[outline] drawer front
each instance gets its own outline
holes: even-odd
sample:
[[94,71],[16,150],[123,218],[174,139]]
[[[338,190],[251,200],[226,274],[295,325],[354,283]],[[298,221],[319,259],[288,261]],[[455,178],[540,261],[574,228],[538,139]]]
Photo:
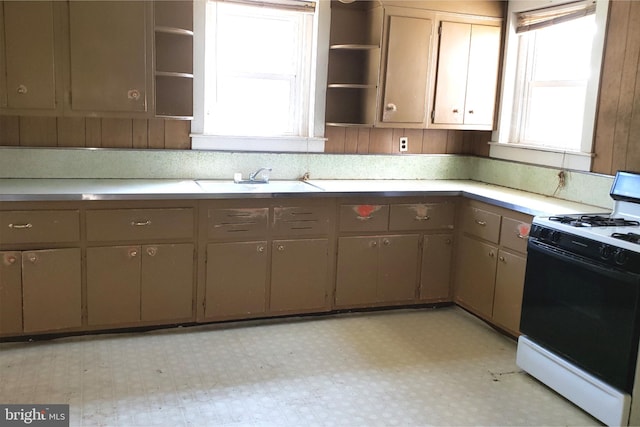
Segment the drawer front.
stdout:
[[340,208],[340,231],[386,231],[388,228],[389,212],[389,205],[381,205],[363,204],[361,205],[342,205]]
[[463,231],[478,237],[497,244],[499,240],[500,227],[501,221],[501,216],[498,214],[474,207],[469,206],[464,208],[463,215]]
[[315,206],[311,207],[274,207],[273,214],[273,229],[276,234],[290,236],[317,235],[320,234],[325,235],[329,233],[331,224],[331,209],[327,207],[322,207]]
[[176,208],[174,209],[127,209],[105,210],[90,210],[86,212],[87,240],[92,241],[114,241],[131,240],[135,241],[147,239],[181,239],[194,238],[194,225],[193,208]]
[[267,232],[269,208],[244,208],[210,209],[208,212],[208,238],[213,239],[227,239],[231,238],[236,239],[259,238],[264,238]]
[[390,212],[390,223],[389,227],[391,231],[412,230],[445,229],[454,229],[455,204],[442,202],[444,203],[429,203],[397,204],[391,205]]
[[527,246],[527,241],[530,228],[530,223],[521,221],[503,216],[500,237],[500,242],[502,246],[524,253],[526,252]]
[[50,211],[6,211],[0,212],[0,244],[19,243],[64,242],[73,242],[80,240],[80,233],[79,212],[76,210],[64,210],[56,211],[52,210]]

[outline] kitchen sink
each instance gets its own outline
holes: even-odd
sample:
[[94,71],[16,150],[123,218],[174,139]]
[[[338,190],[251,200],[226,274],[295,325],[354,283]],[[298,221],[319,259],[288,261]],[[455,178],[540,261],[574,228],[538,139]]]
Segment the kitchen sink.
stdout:
[[290,180],[272,180],[267,183],[255,182],[257,183],[246,182],[236,183],[232,181],[220,180],[196,180],[196,182],[205,193],[227,193],[231,194],[236,193],[250,194],[271,193],[297,193],[322,192],[323,190],[315,186],[302,181]]

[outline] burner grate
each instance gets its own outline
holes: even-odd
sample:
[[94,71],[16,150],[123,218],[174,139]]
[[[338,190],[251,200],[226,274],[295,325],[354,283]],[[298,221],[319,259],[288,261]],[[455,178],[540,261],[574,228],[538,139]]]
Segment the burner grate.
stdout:
[[639,226],[640,222],[633,220],[627,220],[623,218],[615,218],[599,215],[583,215],[578,217],[568,216],[553,216],[549,218],[552,221],[557,221],[563,224],[567,224],[576,227],[605,227],[612,226],[616,227],[625,226]]
[[633,233],[629,232],[631,233],[614,233],[610,236],[612,237],[626,241],[637,244],[640,244],[640,234]]

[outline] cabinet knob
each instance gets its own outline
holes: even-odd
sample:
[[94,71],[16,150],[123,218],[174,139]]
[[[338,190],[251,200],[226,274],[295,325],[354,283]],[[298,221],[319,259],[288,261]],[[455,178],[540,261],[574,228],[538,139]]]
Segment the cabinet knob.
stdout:
[[132,89],[127,92],[127,96],[129,100],[133,100],[136,101],[140,99],[141,95],[140,91],[137,89]]
[[29,229],[33,227],[34,226],[30,223],[22,224],[14,224],[12,223],[8,225],[9,228],[16,229]]
[[7,254],[4,257],[4,261],[6,265],[12,265],[16,263],[17,259],[17,258],[15,255]]
[[147,254],[152,257],[156,255],[157,253],[157,247],[148,247],[146,250]]
[[373,240],[375,241],[371,241],[370,243],[370,247],[377,247],[377,243],[378,245],[377,241]]
[[451,111],[455,114],[459,113],[459,110],[456,108],[455,108]]
[[130,250],[129,248],[128,254],[129,258],[133,258],[137,256],[138,254],[138,253],[137,249],[131,248]]
[[27,94],[28,90],[26,86],[21,84],[16,88],[16,92],[19,94],[24,95],[22,94]]
[[500,256],[499,259],[501,262],[506,262],[505,258],[504,256]]
[[278,245],[277,249],[279,250],[277,251],[283,251],[285,250],[285,246],[283,245]]
[[467,113],[471,114],[474,114],[474,110],[472,109],[467,111],[469,112]]
[[260,245],[258,246],[257,247],[257,252],[262,253],[265,251],[265,247]]
[[390,240],[385,238],[384,240],[383,238],[383,245],[388,246],[389,246],[391,242],[390,241]]
[[396,104],[390,103],[388,103],[385,108],[387,112],[388,111],[397,111],[397,107]]
[[36,254],[31,253],[27,255],[27,257],[28,261],[32,263],[36,263],[38,260],[38,258]]
[[445,244],[450,245],[452,242],[452,240],[448,238],[445,240]]
[[495,257],[495,253],[492,251],[490,251],[488,255],[492,258]]

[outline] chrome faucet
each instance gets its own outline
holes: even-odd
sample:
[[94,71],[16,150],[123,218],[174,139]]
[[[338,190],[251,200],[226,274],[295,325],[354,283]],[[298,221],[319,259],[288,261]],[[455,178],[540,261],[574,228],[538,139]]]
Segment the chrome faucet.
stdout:
[[[249,179],[250,182],[259,183],[268,183],[269,181],[269,174],[272,170],[272,168],[264,167],[262,167],[255,172],[250,174]],[[256,178],[262,173],[262,178],[260,179]]]

